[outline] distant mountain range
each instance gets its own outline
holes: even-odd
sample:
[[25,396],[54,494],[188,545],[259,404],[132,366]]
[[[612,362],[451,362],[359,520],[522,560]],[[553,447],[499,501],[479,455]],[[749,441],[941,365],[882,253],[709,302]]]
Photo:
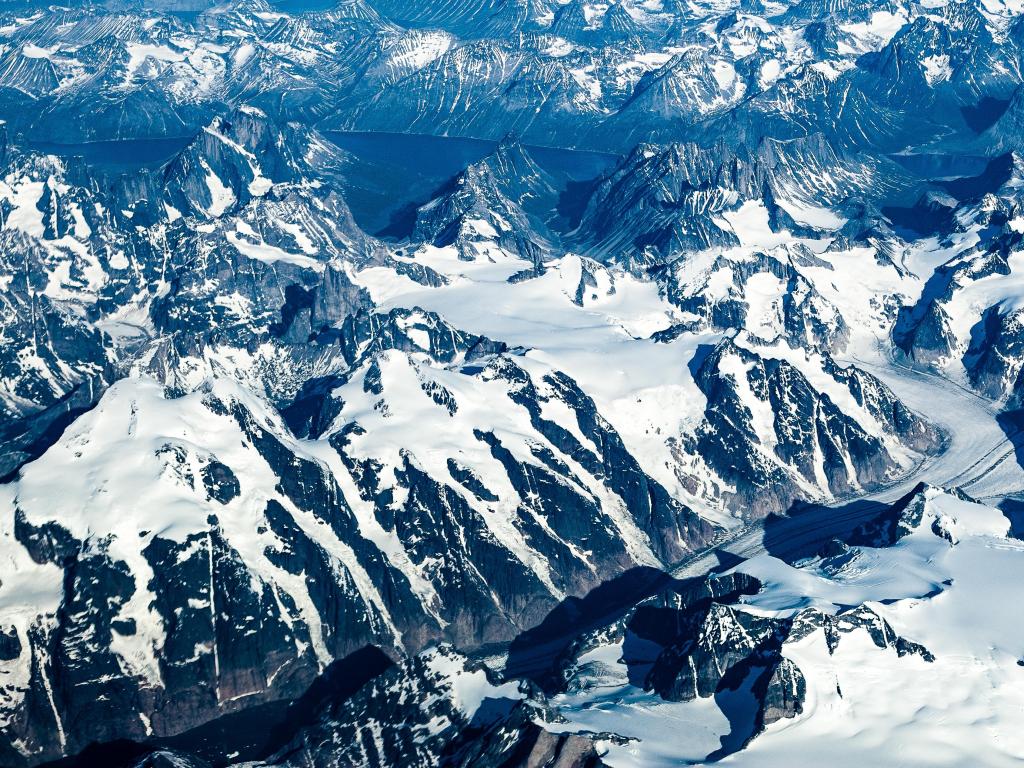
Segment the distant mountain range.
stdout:
[[345,0],[335,3],[111,2],[3,5],[0,17],[0,766],[156,768],[362,766],[477,768],[785,764],[1000,766],[1019,763],[1024,636],[1014,608],[1024,553],[1024,7],[1010,0],[931,1]]

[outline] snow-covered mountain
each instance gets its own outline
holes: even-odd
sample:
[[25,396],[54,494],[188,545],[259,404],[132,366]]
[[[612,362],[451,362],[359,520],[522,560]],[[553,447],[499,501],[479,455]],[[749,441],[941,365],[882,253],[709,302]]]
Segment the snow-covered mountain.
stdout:
[[1024,313],[1023,18],[1013,2],[668,2],[341,0],[337,3],[246,1],[7,5],[0,13],[0,765],[555,766],[800,763],[810,755],[881,764],[898,751],[913,765],[1008,765],[1024,758],[1017,734],[1020,633],[1013,614],[1024,494]]

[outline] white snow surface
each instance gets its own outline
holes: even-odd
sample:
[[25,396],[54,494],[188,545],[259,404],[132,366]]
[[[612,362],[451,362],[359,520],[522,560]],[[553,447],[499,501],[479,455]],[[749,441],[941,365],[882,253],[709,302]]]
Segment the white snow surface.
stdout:
[[525,698],[516,682],[508,682],[497,685],[491,683],[483,669],[470,669],[466,658],[452,649],[447,647],[428,650],[422,655],[427,667],[431,673],[441,678],[450,689],[450,694],[454,705],[470,722],[485,698],[518,700]]
[[[825,569],[817,558],[789,565],[764,552],[736,568],[757,577],[765,585],[761,592],[745,600],[744,610],[785,617],[810,607],[829,613],[864,604],[885,619],[900,636],[925,646],[936,658],[930,663],[915,654],[899,657],[892,648],[878,648],[863,629],[842,635],[835,654],[829,654],[822,629],[783,646],[783,654],[800,668],[808,685],[802,714],[771,725],[745,749],[724,759],[722,765],[769,766],[814,764],[923,766],[930,765],[1013,766],[1024,760],[1024,739],[1018,726],[1024,706],[1024,669],[1017,663],[1024,655],[1024,615],[1007,607],[1015,604],[1017,587],[1024,575],[1024,542],[1007,537],[1008,520],[997,510],[928,487],[923,521],[913,532],[888,549],[854,548],[856,556],[838,571]],[[551,730],[607,731],[634,739],[623,744],[604,742],[607,763],[615,767],[702,764],[702,756],[716,749],[730,726],[712,698],[671,704],[628,684],[620,659],[621,645],[601,646],[582,656],[572,692],[554,699],[568,722]],[[951,542],[932,531],[933,525],[946,532]]]
[[[142,551],[155,536],[181,542],[191,534],[208,531],[207,516],[216,514],[225,537],[255,578],[270,584],[279,583],[296,601],[302,620],[309,626],[315,652],[324,665],[331,660],[319,635],[320,619],[302,581],[272,564],[264,552],[276,539],[263,518],[268,500],[275,499],[286,507],[297,523],[318,541],[341,568],[348,571],[362,598],[382,620],[397,646],[401,637],[390,623],[384,601],[347,546],[308,513],[299,509],[278,491],[276,475],[246,439],[234,417],[214,411],[204,405],[204,390],[170,400],[156,381],[130,377],[111,386],[95,409],[78,419],[41,459],[25,467],[17,484],[5,488],[3,520],[13,520],[15,505],[33,525],[55,519],[77,539],[104,548],[112,560],[125,562],[136,582],[135,594],[122,608],[119,619],[134,619],[138,631],[132,636],[118,636],[112,646],[128,670],[158,687],[161,682],[155,656],[163,644],[164,628],[148,587],[153,572]],[[259,421],[287,441],[287,431],[269,407],[243,387],[224,377],[211,382],[208,389],[224,402],[241,402]],[[201,467],[215,458],[229,465],[238,478],[242,493],[225,506],[208,499],[200,474]],[[0,620],[9,613],[17,614],[17,605],[6,602],[0,588]],[[292,450],[314,460],[296,441],[290,441]],[[184,465],[177,462],[175,450],[185,456]],[[53,579],[40,578],[40,587]],[[51,600],[39,598],[41,607]]]
[[449,284],[438,288],[424,287],[383,267],[370,267],[355,276],[384,311],[393,307],[418,307],[438,313],[454,326],[528,349],[524,358],[564,372],[579,381],[648,473],[668,488],[679,490],[666,437],[696,427],[703,415],[705,400],[686,367],[699,344],[709,342],[713,336],[692,335],[666,345],[649,340],[650,333],[671,326],[677,310],[658,295],[655,284],[625,275],[617,276],[614,294],[600,291],[581,308],[572,302],[581,270],[579,256],[568,255],[550,264],[544,276],[514,284],[506,283],[506,278],[529,265],[517,260],[467,262],[459,259],[455,249],[426,246],[414,258],[451,278]]

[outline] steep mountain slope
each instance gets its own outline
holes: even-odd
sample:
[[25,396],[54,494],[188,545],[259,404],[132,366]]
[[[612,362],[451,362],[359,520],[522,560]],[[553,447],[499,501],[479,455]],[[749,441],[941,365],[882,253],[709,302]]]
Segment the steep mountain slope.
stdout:
[[[552,729],[561,732],[601,732],[621,723],[627,742],[605,741],[609,765],[669,765],[682,758],[702,763],[747,748],[731,760],[743,765],[775,764],[829,753],[841,761],[886,760],[898,742],[908,761],[1002,765],[1019,760],[1021,745],[1013,734],[1020,649],[1014,617],[993,618],[991,609],[1010,594],[994,585],[1006,583],[990,569],[990,558],[1000,558],[1000,573],[1011,571],[1020,558],[1019,542],[1005,538],[1008,522],[999,512],[936,489],[922,487],[839,539],[795,560],[766,551],[705,585],[678,583],[647,599],[614,624],[593,629],[576,638],[557,669],[560,693],[551,700],[570,723]],[[971,712],[975,706],[988,714],[994,738],[976,738]],[[683,732],[665,728],[668,722],[687,723]]]
[[[352,764],[419,765],[529,765],[532,758],[561,766],[710,764],[726,757],[740,764],[765,765],[832,753],[841,761],[886,760],[898,743],[910,760],[1003,765],[1019,760],[1022,746],[1014,734],[1020,652],[1019,621],[1012,613],[993,620],[992,607],[1013,594],[1013,586],[979,565],[995,555],[1004,574],[1021,568],[1021,546],[1006,536],[1008,521],[997,511],[960,496],[922,485],[891,506],[883,506],[835,541],[820,540],[797,559],[770,550],[713,576],[685,579],[648,573],[549,615],[530,646],[525,636],[513,646],[504,671],[527,675],[527,680],[504,682],[484,664],[468,662],[448,647],[436,648],[388,672],[343,704],[325,702],[314,721],[264,765]],[[993,739],[978,736],[972,717],[986,711]],[[401,712],[402,726],[388,729],[396,712]]]

